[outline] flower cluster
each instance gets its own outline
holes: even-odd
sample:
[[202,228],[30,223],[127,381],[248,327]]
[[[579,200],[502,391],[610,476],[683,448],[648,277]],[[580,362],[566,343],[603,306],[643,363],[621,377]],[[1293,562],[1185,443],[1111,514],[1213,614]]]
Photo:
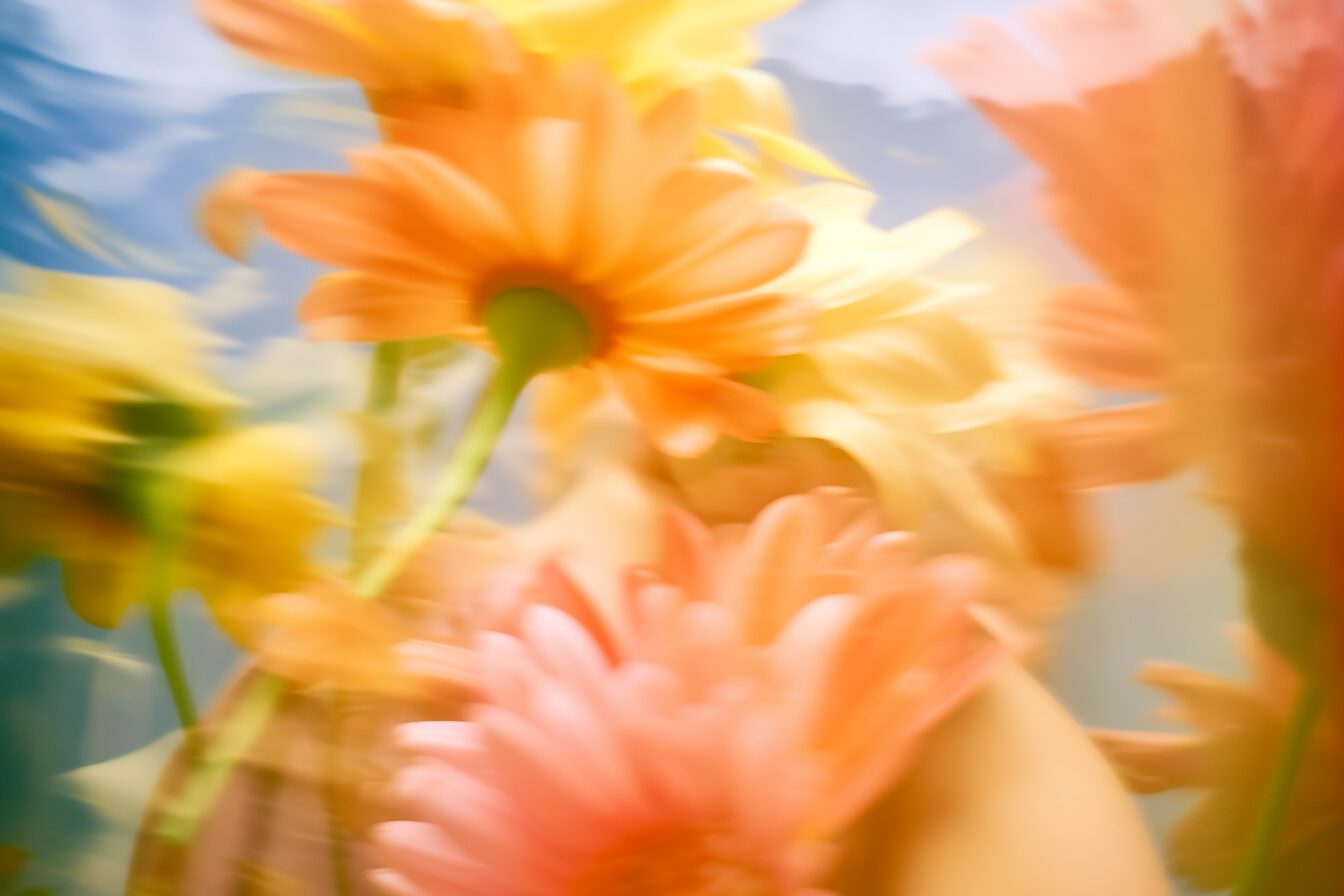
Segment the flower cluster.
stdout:
[[[0,309],[0,523],[6,572],[53,558],[77,625],[123,626],[141,604],[184,735],[142,822],[130,892],[328,892],[341,896],[840,896],[1163,891],[1139,822],[1101,754],[1140,792],[1196,787],[1209,793],[1170,838],[1173,870],[1196,885],[1249,896],[1338,889],[1330,851],[1342,828],[1344,795],[1329,773],[1341,750],[1344,584],[1335,550],[1344,526],[1340,247],[1344,247],[1344,7],[1339,0],[1229,0],[1201,7],[1136,0],[1065,0],[1024,12],[1019,30],[978,19],[928,60],[1043,171],[1047,224],[1096,272],[1095,283],[1047,285],[1023,244],[956,208],[931,208],[894,227],[874,213],[878,197],[797,133],[783,82],[759,67],[755,29],[797,0],[196,0],[205,25],[253,62],[354,85],[373,127],[333,170],[227,170],[192,199],[218,265],[249,262],[256,242],[318,269],[293,313],[313,352],[368,368],[364,406],[322,406],[331,458],[350,434],[358,456],[319,483],[314,435],[285,412],[248,403],[183,294],[163,284],[9,266]],[[1082,492],[1162,477],[1193,466],[1238,538],[1259,682],[1241,687],[1174,665],[1151,666],[1145,678],[1177,699],[1173,718],[1198,734],[1083,733],[1019,668],[1037,664],[1094,553]],[[174,628],[174,598],[196,590],[248,660],[234,682],[200,719]],[[537,509],[530,522],[505,526],[466,508],[512,466],[525,466],[531,491],[497,503]],[[1049,863],[1065,803],[1078,855]],[[315,491],[351,497],[344,520]]]

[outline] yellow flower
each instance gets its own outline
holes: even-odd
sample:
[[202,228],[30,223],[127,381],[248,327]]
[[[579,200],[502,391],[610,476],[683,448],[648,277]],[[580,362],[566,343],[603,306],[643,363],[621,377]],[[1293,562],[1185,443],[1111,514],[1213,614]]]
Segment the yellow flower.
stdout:
[[784,435],[827,444],[861,466],[892,522],[913,529],[961,529],[956,548],[1005,557],[1022,555],[1025,549],[1017,525],[996,499],[984,475],[988,469],[1025,473],[1041,462],[1022,427],[1023,420],[1060,399],[1054,382],[1004,337],[1007,326],[987,312],[995,308],[1021,328],[1026,311],[976,285],[944,283],[929,276],[927,270],[979,236],[979,225],[961,213],[941,209],[886,232],[866,222],[873,196],[856,188],[831,184],[794,190],[783,197],[813,223],[813,236],[803,260],[770,286],[811,299],[818,311],[817,336],[802,353],[778,362],[750,381],[781,401]]
[[8,291],[0,294],[0,328],[6,336],[0,354],[0,489],[35,490],[48,478],[89,483],[94,477],[95,456],[125,440],[116,408],[147,401],[168,402],[191,409],[204,426],[234,403],[232,398],[209,382],[200,370],[212,338],[195,328],[185,313],[180,295],[165,286],[142,281],[80,276],[13,265],[5,269]]
[[196,495],[182,574],[183,586],[202,591],[221,625],[238,640],[245,640],[246,605],[260,595],[295,587],[312,573],[305,548],[333,515],[325,504],[310,494],[318,469],[318,448],[303,428],[284,425],[269,425],[232,430],[184,450],[182,471]]
[[[476,76],[485,71],[515,71],[525,64],[520,51],[564,62],[597,60],[646,109],[680,90],[691,90],[702,97],[705,120],[700,140],[703,152],[773,167],[776,163],[828,177],[850,177],[817,151],[792,136],[788,103],[780,84],[768,74],[746,68],[757,56],[751,29],[796,4],[797,0],[590,0],[558,3],[553,0],[482,0],[428,4],[414,0],[202,0],[201,13],[221,35],[249,53],[274,64],[321,74],[353,78],[363,85],[374,109],[385,120],[399,117],[406,101],[453,105],[469,104]],[[754,151],[724,138],[724,131],[748,140]]]
[[[183,550],[175,577],[176,587],[200,590],[222,628],[237,641],[248,641],[248,604],[256,598],[301,584],[311,573],[305,548],[331,516],[325,505],[306,491],[312,484],[316,467],[314,450],[303,431],[286,425],[234,429],[191,443],[158,461],[158,470],[180,484],[188,497]],[[151,539],[117,508],[110,508],[85,495],[53,494],[40,505],[29,504],[39,545],[62,561],[66,596],[75,612],[92,625],[116,626],[128,609],[143,598]]]
[[887,232],[866,222],[874,197],[864,190],[833,185],[821,185],[793,191],[784,198],[814,223],[813,237],[802,261],[774,283],[782,291],[809,297],[818,309],[817,338],[782,377],[790,381],[800,372],[817,381],[819,390],[878,412],[959,401],[971,396],[998,375],[992,349],[983,335],[949,309],[952,300],[977,290],[940,284],[923,276],[928,267],[980,236],[977,223],[956,211],[938,210]]
[[92,625],[113,626],[144,593],[152,535],[151,505],[165,488],[183,496],[182,553],[174,579],[177,586],[202,589],[225,628],[240,638],[235,609],[250,597],[298,584],[308,573],[305,547],[329,514],[307,491],[316,470],[315,454],[301,431],[288,427],[231,428],[228,421],[236,401],[208,378],[203,370],[212,337],[192,325],[181,294],[157,283],[93,277],[20,268],[11,276],[16,293],[0,297],[0,322],[8,336],[0,350],[0,521],[5,565],[12,568],[38,554],[50,554],[63,564],[67,596],[73,609]]

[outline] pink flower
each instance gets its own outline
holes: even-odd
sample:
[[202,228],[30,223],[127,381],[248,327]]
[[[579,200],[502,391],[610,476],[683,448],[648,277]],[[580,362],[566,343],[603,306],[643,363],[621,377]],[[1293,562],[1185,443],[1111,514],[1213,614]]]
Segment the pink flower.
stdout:
[[512,620],[513,634],[487,633],[479,641],[482,692],[467,720],[404,725],[400,738],[420,760],[397,777],[411,819],[383,825],[376,834],[387,866],[377,877],[388,893],[511,896],[648,894],[813,894],[831,853],[830,840],[893,783],[925,733],[972,694],[1009,656],[1009,648],[987,636],[970,611],[982,586],[975,564],[954,557],[919,562],[907,536],[882,532],[872,511],[841,494],[825,492],[775,503],[747,528],[714,537],[688,517],[670,519],[663,560],[657,569],[631,569],[617,606],[598,607],[556,566],[547,567]]

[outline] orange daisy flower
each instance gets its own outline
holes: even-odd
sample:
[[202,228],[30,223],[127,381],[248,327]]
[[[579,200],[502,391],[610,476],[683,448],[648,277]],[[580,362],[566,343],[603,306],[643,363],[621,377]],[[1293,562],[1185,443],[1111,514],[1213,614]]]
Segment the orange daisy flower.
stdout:
[[756,200],[753,179],[742,170],[690,158],[695,116],[685,99],[673,99],[640,118],[617,89],[596,67],[580,65],[541,74],[528,92],[483,109],[426,108],[404,145],[356,152],[352,175],[294,174],[263,176],[251,187],[256,209],[268,234],[293,250],[349,270],[320,279],[305,301],[300,315],[321,338],[370,341],[453,335],[498,351],[501,335],[546,313],[554,332],[540,334],[525,350],[559,354],[549,366],[578,363],[594,371],[633,407],[652,439],[669,453],[693,454],[707,449],[721,433],[757,440],[777,428],[777,412],[766,395],[731,378],[798,349],[810,333],[805,305],[786,295],[757,288],[790,267],[803,251],[809,230],[799,214]]

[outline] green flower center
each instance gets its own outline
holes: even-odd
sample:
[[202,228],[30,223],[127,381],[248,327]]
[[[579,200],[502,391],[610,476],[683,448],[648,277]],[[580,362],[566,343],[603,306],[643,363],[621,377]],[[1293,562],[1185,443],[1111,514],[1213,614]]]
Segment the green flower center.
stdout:
[[583,312],[560,294],[546,289],[525,287],[505,290],[494,296],[484,308],[483,320],[491,339],[504,359],[537,372],[573,366],[592,356],[596,347],[595,334]]

